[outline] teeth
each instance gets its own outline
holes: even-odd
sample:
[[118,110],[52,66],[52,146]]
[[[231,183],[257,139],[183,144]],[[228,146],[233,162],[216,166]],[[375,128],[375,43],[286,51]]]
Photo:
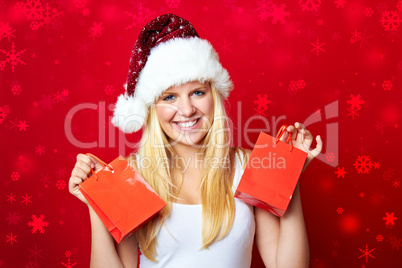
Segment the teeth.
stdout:
[[181,123],[176,123],[181,127],[190,127],[196,124],[197,120],[195,120],[191,122]]

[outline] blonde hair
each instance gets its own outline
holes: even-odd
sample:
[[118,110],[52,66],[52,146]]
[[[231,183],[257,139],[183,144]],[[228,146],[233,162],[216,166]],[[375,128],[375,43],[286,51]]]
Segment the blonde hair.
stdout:
[[[207,248],[214,242],[223,239],[229,232],[233,224],[235,212],[235,207],[232,189],[231,171],[235,152],[231,147],[232,138],[230,130],[230,123],[223,105],[223,97],[210,83],[214,104],[214,119],[210,129],[202,141],[201,151],[204,155],[202,178],[200,187],[202,203],[202,238],[203,242],[202,249]],[[166,218],[171,214],[172,202],[176,201],[182,184],[182,178],[173,180],[171,171],[172,163],[177,155],[169,143],[159,123],[155,106],[151,106],[146,124],[139,148],[136,154],[131,155],[128,159],[135,162],[135,158],[141,159],[147,158],[147,168],[138,167],[138,171],[141,175],[155,191],[168,205],[155,217],[136,231],[136,237],[142,252],[147,258],[155,262],[156,252],[157,236]],[[165,167],[160,165],[160,159],[166,159]],[[241,150],[245,153],[242,149],[238,148],[237,153]]]

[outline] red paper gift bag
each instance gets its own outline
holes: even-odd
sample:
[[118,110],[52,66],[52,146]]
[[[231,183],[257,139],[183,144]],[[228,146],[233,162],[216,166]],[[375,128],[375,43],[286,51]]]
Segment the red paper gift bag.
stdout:
[[245,202],[270,212],[275,215],[282,217],[286,210],[291,199],[306,159],[307,153],[294,147],[288,143],[289,139],[292,142],[290,134],[286,143],[279,140],[279,139],[286,129],[288,125],[283,125],[275,138],[265,133],[261,132],[256,143],[235,193],[235,197]]
[[107,164],[92,154],[86,154],[95,158],[102,164],[103,168],[80,185],[80,190],[91,206],[100,218],[115,240],[119,243],[151,218],[163,208],[166,204],[146,182],[121,155],[109,164]]

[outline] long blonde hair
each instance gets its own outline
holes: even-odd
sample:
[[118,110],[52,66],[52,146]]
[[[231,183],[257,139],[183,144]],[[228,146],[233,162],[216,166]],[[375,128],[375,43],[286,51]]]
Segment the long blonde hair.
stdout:
[[[232,189],[231,172],[235,151],[231,147],[232,138],[230,130],[230,124],[223,103],[223,97],[210,83],[214,104],[214,119],[210,129],[202,141],[203,163],[203,168],[201,184],[202,214],[202,237],[203,243],[202,248],[207,248],[214,242],[222,239],[228,234],[233,224],[235,212],[235,207]],[[130,156],[127,160],[134,162],[138,159],[142,164],[137,168],[141,175],[155,191],[168,205],[155,217],[136,231],[136,237],[142,252],[149,259],[156,262],[156,253],[157,235],[166,218],[171,214],[172,202],[176,201],[182,184],[182,178],[172,178],[173,168],[172,163],[177,155],[169,143],[159,123],[155,107],[151,106],[146,124],[137,153]],[[147,160],[145,164],[141,162],[143,158]],[[137,167],[137,163],[131,163]],[[215,167],[218,162],[218,168]]]

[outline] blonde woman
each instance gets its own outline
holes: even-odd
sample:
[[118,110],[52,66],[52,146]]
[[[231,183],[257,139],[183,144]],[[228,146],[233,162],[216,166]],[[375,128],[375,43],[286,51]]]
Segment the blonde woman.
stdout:
[[[92,230],[91,267],[137,267],[138,249],[141,251],[139,267],[242,267],[250,267],[254,238],[264,263],[268,267],[309,267],[309,250],[298,185],[285,215],[280,218],[233,197],[251,151],[231,146],[230,124],[225,111],[224,102],[233,88],[229,75],[219,62],[218,56],[209,42],[200,38],[191,23],[173,14],[166,14],[151,21],[143,28],[133,49],[125,93],[118,98],[114,112],[113,124],[125,133],[131,133],[143,129],[139,148],[126,159],[141,175],[168,205],[149,222],[119,244],[115,242],[99,218],[79,191],[79,185],[89,177],[93,167],[97,173],[102,167],[97,160],[83,154],[79,154],[69,182],[70,192],[86,204],[89,209]],[[317,147],[313,150],[309,149],[314,137],[300,123],[288,127],[283,139],[292,136],[294,146],[309,153],[304,168],[321,152],[322,140],[317,136]]]

